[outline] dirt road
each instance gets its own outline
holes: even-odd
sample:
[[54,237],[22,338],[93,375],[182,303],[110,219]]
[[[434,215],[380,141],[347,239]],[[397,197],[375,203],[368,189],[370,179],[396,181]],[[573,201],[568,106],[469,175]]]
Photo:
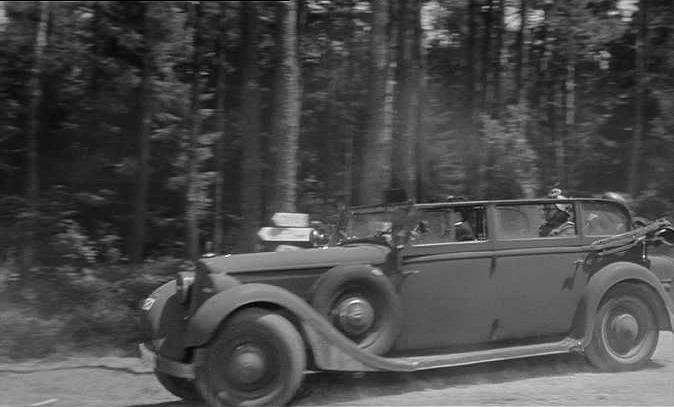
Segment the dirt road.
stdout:
[[[662,332],[658,349],[650,365],[642,371],[619,373],[598,373],[587,365],[582,357],[575,355],[552,356],[406,374],[385,373],[369,374],[359,378],[349,374],[309,374],[293,406],[411,406],[488,405],[642,405],[674,406],[674,335]],[[163,389],[155,380],[149,369],[136,359],[109,357],[72,359],[61,362],[29,362],[17,364],[0,364],[0,407],[202,407],[199,405],[182,402]]]

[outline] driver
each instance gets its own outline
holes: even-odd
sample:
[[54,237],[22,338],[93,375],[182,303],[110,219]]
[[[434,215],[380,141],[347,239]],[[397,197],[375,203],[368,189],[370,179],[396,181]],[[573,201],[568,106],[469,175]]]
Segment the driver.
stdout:
[[[539,231],[539,236],[543,237],[552,236],[575,236],[575,224],[572,217],[573,212],[572,205],[560,203],[544,204],[544,213],[545,223],[540,226]],[[568,199],[562,195],[562,191],[558,188],[553,188],[548,195],[548,198],[560,199]]]

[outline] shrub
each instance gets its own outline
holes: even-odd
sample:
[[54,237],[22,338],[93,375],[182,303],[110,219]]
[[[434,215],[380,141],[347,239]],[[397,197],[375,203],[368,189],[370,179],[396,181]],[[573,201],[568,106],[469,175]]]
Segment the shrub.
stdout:
[[66,322],[58,318],[42,319],[32,310],[18,308],[11,308],[0,311],[0,328],[3,332],[0,336],[0,359],[12,359],[35,358],[43,357],[63,349],[63,342],[61,334]]
[[[189,264],[179,259],[166,258],[147,262],[141,266],[121,265],[106,265],[96,268],[80,268],[68,265],[39,269],[25,283],[18,300],[11,302],[4,300],[0,317],[0,328],[4,332],[0,337],[0,358],[8,359],[39,358],[56,353],[98,352],[115,350],[134,351],[139,340],[138,323],[140,301],[159,285],[173,278],[177,271],[187,268]],[[4,293],[0,289],[0,298],[9,298]]]

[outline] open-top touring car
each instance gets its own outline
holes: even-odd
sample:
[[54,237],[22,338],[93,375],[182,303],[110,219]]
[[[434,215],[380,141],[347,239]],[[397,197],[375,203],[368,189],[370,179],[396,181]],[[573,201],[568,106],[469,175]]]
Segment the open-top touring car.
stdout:
[[[312,249],[217,256],[200,259],[194,272],[182,272],[175,279],[155,290],[143,303],[142,325],[145,337],[140,351],[153,361],[157,378],[169,391],[185,399],[203,398],[210,406],[247,405],[281,405],[291,400],[307,371],[410,371],[576,351],[583,352],[591,363],[604,370],[623,370],[641,368],[655,352],[659,330],[672,330],[674,319],[672,281],[674,262],[670,257],[649,255],[649,246],[663,242],[674,244],[674,230],[669,222],[663,219],[635,229],[628,209],[614,200],[578,199],[471,201],[397,205],[351,209],[345,212],[329,245]],[[548,227],[550,207],[565,211],[565,229]]]

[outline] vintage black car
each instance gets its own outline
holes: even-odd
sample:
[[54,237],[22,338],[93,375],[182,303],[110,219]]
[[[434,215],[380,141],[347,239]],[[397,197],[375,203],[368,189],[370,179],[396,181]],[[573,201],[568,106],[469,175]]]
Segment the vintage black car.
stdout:
[[[649,247],[661,242],[674,243],[674,230],[666,219],[635,229],[629,211],[618,202],[599,199],[543,199],[539,200],[471,201],[398,205],[350,209],[345,213],[330,243],[318,248],[201,258],[194,272],[181,272],[176,279],[158,288],[143,303],[142,324],[146,340],[140,345],[142,353],[153,361],[157,378],[171,392],[185,399],[203,398],[209,406],[285,404],[292,399],[306,371],[411,371],[577,351],[583,352],[591,363],[602,370],[627,370],[642,367],[654,353],[660,330],[672,330],[674,319],[672,281],[674,262],[670,257],[649,255]],[[549,225],[551,211],[564,211],[564,225]]]

